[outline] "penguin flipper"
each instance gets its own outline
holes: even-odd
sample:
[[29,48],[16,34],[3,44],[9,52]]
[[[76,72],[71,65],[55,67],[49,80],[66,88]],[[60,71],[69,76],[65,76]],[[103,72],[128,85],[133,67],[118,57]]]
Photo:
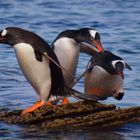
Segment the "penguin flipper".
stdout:
[[71,93],[71,96],[77,99],[78,98],[79,99],[92,101],[97,102],[99,100],[105,100],[106,98],[95,96],[92,95],[92,96],[81,93],[75,90],[74,90],[72,95]]
[[36,50],[34,50],[36,59],[41,62],[42,62],[42,53]]
[[72,96],[72,97],[77,99],[88,100],[96,102],[96,101],[100,100],[104,100],[107,98],[90,95],[87,95],[78,91],[74,89],[72,89],[67,86],[65,86],[65,92],[66,92],[68,96]]

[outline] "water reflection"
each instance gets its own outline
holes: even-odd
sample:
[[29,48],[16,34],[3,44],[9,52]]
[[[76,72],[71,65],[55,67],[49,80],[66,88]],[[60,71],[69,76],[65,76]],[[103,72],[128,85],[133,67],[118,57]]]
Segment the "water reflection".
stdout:
[[122,135],[117,133],[118,132],[110,131],[98,131],[97,129],[96,133],[94,129],[93,131],[92,128],[83,129],[73,130],[67,130],[61,129],[53,130],[49,131],[41,129],[42,128],[32,127],[26,127],[20,128],[20,131],[16,137],[17,138],[31,139],[35,140],[39,139],[44,140],[75,140],[79,139],[80,140],[113,140],[124,140],[124,139]]

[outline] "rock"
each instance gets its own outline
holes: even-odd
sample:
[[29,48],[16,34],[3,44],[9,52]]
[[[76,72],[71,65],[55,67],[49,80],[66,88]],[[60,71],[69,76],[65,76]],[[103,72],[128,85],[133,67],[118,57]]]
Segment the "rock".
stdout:
[[6,123],[17,124],[31,125],[35,125],[48,129],[62,127],[76,128],[79,127],[87,127],[91,126],[96,129],[97,128],[112,128],[120,126],[129,122],[140,122],[140,107],[133,107],[125,109],[116,109],[116,105],[109,105],[98,103],[97,103],[90,101],[82,101],[80,102],[74,103],[70,103],[66,105],[50,106],[44,106],[40,108],[35,111],[24,116],[21,116],[21,110],[17,110],[9,112],[4,112],[2,111],[0,115],[0,120],[6,122]]

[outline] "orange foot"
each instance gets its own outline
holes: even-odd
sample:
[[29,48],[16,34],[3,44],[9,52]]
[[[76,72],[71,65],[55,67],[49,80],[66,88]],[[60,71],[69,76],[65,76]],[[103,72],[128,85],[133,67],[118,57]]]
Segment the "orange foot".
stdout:
[[47,102],[47,105],[53,105],[51,101],[49,99]]
[[63,98],[61,104],[62,105],[68,104],[69,102],[68,98]]
[[28,113],[32,112],[38,108],[44,105],[46,105],[41,101],[37,101],[37,102],[32,105],[32,106],[28,108],[23,111],[22,111],[21,115],[26,115]]

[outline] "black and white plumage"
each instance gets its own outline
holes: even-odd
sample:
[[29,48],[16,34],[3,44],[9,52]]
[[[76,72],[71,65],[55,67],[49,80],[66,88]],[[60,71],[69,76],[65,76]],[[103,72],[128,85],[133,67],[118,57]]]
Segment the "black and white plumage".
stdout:
[[[58,58],[61,65],[65,70],[66,71],[63,71],[65,81],[71,88],[73,85],[74,79],[76,72],[77,65],[79,56],[79,53],[82,52],[86,53],[90,55],[94,55],[95,53],[100,51],[103,50],[103,49],[100,42],[100,37],[99,33],[95,30],[90,28],[82,28],[78,30],[67,30],[60,33],[56,38],[52,44],[52,47]],[[70,76],[70,75],[74,77],[72,79]],[[94,46],[96,47],[93,47]]]
[[86,95],[95,96],[100,98],[103,100],[107,98],[112,96],[117,99],[119,100],[122,99],[123,95],[124,95],[123,86],[123,81],[124,77],[123,75],[123,71],[125,67],[131,70],[130,66],[121,58],[120,57],[115,55],[110,52],[106,51],[105,51],[98,53],[92,57],[92,58],[86,72],[84,84],[85,89],[85,93]]
[[[57,94],[62,94],[64,93],[60,91],[62,90],[63,91],[64,84],[64,80],[63,78],[61,69],[56,66],[53,62],[49,61],[47,57],[44,55],[47,55],[52,58],[59,64],[59,62],[56,56],[46,41],[45,41],[40,37],[36,34],[32,32],[20,28],[14,27],[9,27],[1,31],[0,43],[3,43],[11,45],[14,48],[18,62],[24,74],[27,79],[37,92],[40,96],[45,102],[48,98],[43,96],[48,96],[46,92],[46,89],[48,89],[48,95],[51,90],[52,95]],[[48,88],[48,86],[50,87],[52,88]],[[59,79],[59,82],[55,82],[58,81]]]
[[0,33],[0,44],[8,44],[12,46],[14,48],[19,65],[29,83],[30,83],[38,95],[40,99],[39,98],[39,102],[35,103],[32,107],[24,111],[23,114],[30,112],[34,109],[42,105],[47,102],[50,95],[55,96],[72,96],[80,98],[85,98],[85,96],[76,91],[71,89],[66,86],[63,76],[62,71],[59,67],[48,58],[49,57],[52,59],[59,65],[59,61],[58,61],[57,57],[50,46],[41,37],[34,33],[20,28],[14,27],[10,27],[3,29]]

